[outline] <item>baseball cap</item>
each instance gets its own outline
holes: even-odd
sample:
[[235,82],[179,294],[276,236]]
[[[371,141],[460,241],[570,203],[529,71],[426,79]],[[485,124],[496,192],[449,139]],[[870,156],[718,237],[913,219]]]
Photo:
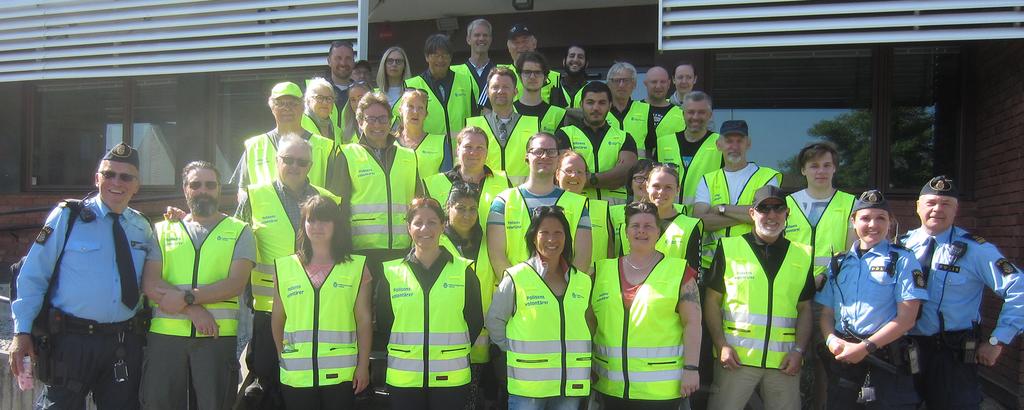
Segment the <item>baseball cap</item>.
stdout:
[[283,82],[275,85],[272,89],[270,98],[275,99],[284,96],[290,96],[300,99],[304,98],[302,92],[298,85],[294,83],[290,82]]
[[739,134],[745,137],[749,137],[748,131],[748,127],[747,123],[743,120],[729,120],[723,122],[721,126],[719,134],[724,137],[730,134]]
[[513,39],[519,36],[533,36],[532,31],[524,24],[516,23],[509,29],[508,34],[508,39]]
[[766,185],[756,190],[754,196],[754,201],[752,206],[756,208],[763,202],[770,199],[776,199],[780,201],[784,204],[786,203],[785,199],[785,195],[781,188],[771,185]]

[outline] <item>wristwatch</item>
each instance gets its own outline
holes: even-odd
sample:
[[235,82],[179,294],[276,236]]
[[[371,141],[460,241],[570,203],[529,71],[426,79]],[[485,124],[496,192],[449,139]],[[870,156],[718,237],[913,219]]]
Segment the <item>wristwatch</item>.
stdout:
[[805,349],[798,347],[793,347],[791,350],[791,352],[795,352],[801,354],[802,356],[805,352]]
[[718,205],[717,208],[718,215],[724,215],[726,212],[726,206],[724,205]]
[[866,351],[869,353],[873,353],[878,350],[878,346],[873,342],[869,340],[866,339],[862,341],[865,345]]
[[988,339],[988,343],[993,346],[997,346],[1001,343],[1000,342],[997,337],[993,336],[992,336]]
[[588,179],[588,184],[591,188],[595,188],[598,183],[597,173],[595,172],[596,173],[591,173]]
[[184,300],[187,305],[193,305],[195,302],[195,295],[190,291],[185,291],[184,296]]

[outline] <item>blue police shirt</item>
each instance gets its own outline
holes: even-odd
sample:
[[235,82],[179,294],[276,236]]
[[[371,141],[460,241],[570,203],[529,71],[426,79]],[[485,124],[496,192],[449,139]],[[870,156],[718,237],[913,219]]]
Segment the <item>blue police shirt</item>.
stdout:
[[[929,300],[922,305],[922,314],[910,333],[917,335],[934,335],[940,332],[939,314],[941,310],[947,332],[970,329],[980,318],[980,307],[984,288],[986,286],[1005,301],[993,334],[1000,342],[1009,344],[1017,334],[1024,330],[1024,281],[1018,268],[1003,256],[994,245],[970,234],[966,230],[954,226],[934,237],[936,242],[928,282]],[[922,227],[900,236],[905,246],[913,250],[919,258],[924,256],[929,236]],[[959,258],[955,257],[961,247],[965,248]]]
[[[924,283],[915,283],[914,271],[920,269],[920,264],[910,251],[890,245],[889,241],[882,241],[866,252],[862,256],[858,256],[857,251],[860,241],[857,241],[846,255],[841,264],[840,271],[837,276],[830,265],[827,275],[827,282],[815,298],[815,302],[828,307],[834,310],[835,329],[839,333],[852,332],[860,336],[867,336],[873,334],[886,324],[896,318],[899,302],[911,300],[928,300],[928,293]],[[887,268],[890,262],[890,252],[897,252],[898,259],[893,270],[894,274],[890,276]]]
[[[80,219],[76,221],[68,238],[60,268],[60,278],[52,299],[53,306],[73,316],[105,323],[125,321],[133,317],[137,309],[129,309],[122,304],[120,283],[113,239],[113,223],[109,208],[95,196],[84,201],[83,212],[90,211],[95,214],[95,220],[87,221]],[[31,247],[18,278],[18,298],[11,304],[17,333],[31,332],[32,322],[40,310],[57,257],[63,244],[70,210],[58,206],[50,214],[45,223],[45,230],[53,230],[47,235],[41,234]],[[137,211],[127,208],[119,218],[130,245],[141,297],[141,280],[142,268],[150,252],[160,252],[154,233],[147,219]]]

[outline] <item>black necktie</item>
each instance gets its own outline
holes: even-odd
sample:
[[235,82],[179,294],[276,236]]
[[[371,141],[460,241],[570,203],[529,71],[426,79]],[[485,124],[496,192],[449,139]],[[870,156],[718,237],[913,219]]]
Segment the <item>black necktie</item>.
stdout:
[[926,278],[929,275],[931,267],[936,244],[934,237],[929,236],[926,242],[926,248],[924,253],[919,260],[922,270]]
[[135,309],[138,303],[139,297],[139,292],[135,269],[128,240],[119,220],[121,214],[110,212],[113,219],[113,234],[117,264],[120,278],[121,292],[121,299],[123,304],[130,309]]

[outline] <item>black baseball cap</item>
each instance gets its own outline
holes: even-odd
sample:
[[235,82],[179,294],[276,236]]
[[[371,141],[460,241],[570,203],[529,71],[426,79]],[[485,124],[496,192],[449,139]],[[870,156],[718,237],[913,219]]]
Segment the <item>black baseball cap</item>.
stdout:
[[508,34],[508,39],[513,39],[520,36],[533,36],[532,31],[524,24],[520,23],[516,23],[509,29]]
[[729,120],[723,122],[720,129],[719,135],[724,136],[722,137],[732,134],[739,134],[745,137],[749,137],[748,131],[748,127],[747,123],[743,120]]
[[755,208],[759,206],[763,202],[770,199],[775,199],[780,201],[784,204],[786,204],[785,195],[781,188],[771,185],[765,185],[755,191],[753,204],[751,205]]

